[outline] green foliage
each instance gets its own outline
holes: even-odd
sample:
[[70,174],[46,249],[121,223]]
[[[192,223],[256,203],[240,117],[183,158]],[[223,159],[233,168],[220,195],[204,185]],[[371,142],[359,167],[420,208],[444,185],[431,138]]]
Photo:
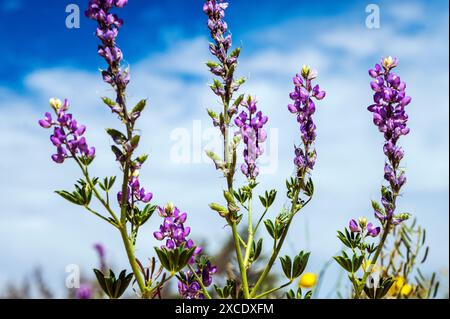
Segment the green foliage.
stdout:
[[191,247],[193,248],[187,249],[183,244],[182,246],[174,249],[170,250],[164,247],[162,248],[154,247],[162,266],[171,273],[174,274],[179,272],[184,269],[187,265],[189,260],[193,255],[196,247]]
[[57,191],[55,192],[66,200],[76,205],[83,206],[89,206],[90,203],[92,198],[92,190],[90,186],[85,181],[80,179],[75,186],[75,191],[71,192],[71,193],[67,191]]
[[343,244],[347,247],[351,249],[355,249],[360,246],[360,245],[362,241],[361,235],[358,233],[349,232],[347,228],[343,231],[345,232],[338,231],[338,236],[337,236]]
[[109,270],[109,274],[107,276],[103,274],[99,269],[93,269],[99,284],[103,291],[112,299],[119,299],[127,289],[133,277],[133,272],[127,275],[125,269],[121,272],[118,278],[117,278],[112,270]]
[[311,299],[313,293],[312,291],[308,291],[303,297],[303,293],[301,288],[298,288],[297,292],[296,292],[293,290],[288,291],[286,294],[287,299]]
[[276,190],[272,190],[269,192],[266,191],[264,196],[259,196],[261,203],[266,209],[269,209],[273,204],[276,198],[277,192]]
[[115,176],[108,178],[104,178],[102,182],[99,183],[100,188],[104,191],[107,192],[109,192],[112,188],[114,185],[116,180],[116,176]]
[[333,257],[336,262],[344,269],[348,272],[351,273],[356,273],[362,265],[364,259],[363,255],[359,256],[357,254],[353,254],[351,260],[345,251],[343,251],[341,256],[337,256]]
[[372,287],[368,287],[368,285],[364,286],[364,291],[369,298],[372,299],[381,299],[386,296],[390,288],[391,288],[395,281],[392,277],[389,277],[385,278],[380,278],[378,282],[379,283],[373,283]]
[[302,251],[294,258],[294,263],[289,256],[281,257],[280,258],[281,263],[283,271],[286,277],[291,281],[292,281],[301,276],[301,275],[304,271],[307,265],[309,259],[310,253],[306,253]]
[[147,104],[147,100],[146,99],[142,99],[144,100],[139,101],[133,109],[132,108],[131,114],[139,114],[144,111],[145,108]]

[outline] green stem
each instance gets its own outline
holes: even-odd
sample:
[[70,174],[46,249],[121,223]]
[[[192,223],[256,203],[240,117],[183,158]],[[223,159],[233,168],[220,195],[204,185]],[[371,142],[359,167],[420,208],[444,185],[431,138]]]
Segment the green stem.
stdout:
[[355,299],[359,299],[360,298],[369,275],[372,271],[381,253],[385,243],[388,235],[390,231],[391,223],[392,222],[388,221],[385,226],[383,232],[382,237],[370,265],[364,273],[362,280],[359,284],[359,288],[355,291]]
[[237,226],[235,222],[231,222],[233,223],[231,224],[233,236],[237,258],[238,263],[241,275],[243,290],[245,299],[250,299],[249,290],[247,276],[246,269],[245,267],[241,249],[238,237],[239,237],[237,229]]
[[87,210],[91,213],[98,217],[107,222],[113,226],[117,228],[118,228],[117,224],[116,224],[102,215],[98,213],[89,207],[88,206],[84,206],[86,210]]
[[203,283],[203,281],[198,275],[194,269],[193,269],[191,265],[188,266],[190,270],[194,275],[201,288],[206,299],[212,299],[211,295],[208,293],[207,289]]
[[289,282],[279,287],[275,288],[272,289],[253,298],[256,299],[260,299],[264,297],[280,290],[290,285],[294,281],[289,281]]
[[256,294],[258,290],[263,283],[267,276],[270,272],[277,258],[286,238],[291,224],[293,219],[294,211],[295,211],[300,194],[300,190],[301,189],[297,190],[292,202],[291,215],[288,220],[286,228],[281,237],[277,245],[274,249],[272,253],[271,257],[266,267],[253,288],[249,298],[253,298]]
[[252,206],[252,197],[251,195],[249,199],[248,214],[248,238],[247,242],[245,255],[244,260],[244,265],[245,269],[247,269],[249,265],[249,261],[252,247],[253,246],[254,232],[253,227]]
[[79,166],[88,184],[91,188],[95,196],[108,212],[118,225],[120,225],[119,219],[118,219],[116,215],[107,203],[102,197],[99,193],[92,181],[87,170],[82,164],[76,156],[73,157],[75,161]]
[[148,296],[148,292],[149,292],[141,275],[138,263],[137,263],[134,251],[134,248],[129,239],[127,233],[126,226],[122,225],[122,226],[123,227],[119,228],[122,238],[127,255],[129,262],[134,274],[137,283],[141,292],[143,298],[147,298]]
[[258,230],[260,225],[268,211],[267,207],[264,212],[258,221],[254,229],[254,233],[257,233],[257,229]]

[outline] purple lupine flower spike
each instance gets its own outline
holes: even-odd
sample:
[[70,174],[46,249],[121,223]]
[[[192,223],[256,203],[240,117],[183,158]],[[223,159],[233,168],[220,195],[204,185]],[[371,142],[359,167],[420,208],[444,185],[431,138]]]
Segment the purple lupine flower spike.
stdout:
[[240,130],[235,135],[240,135],[243,140],[245,145],[244,158],[245,163],[241,167],[241,171],[248,179],[255,180],[259,173],[259,170],[256,164],[257,159],[263,154],[264,150],[262,144],[267,140],[267,134],[264,128],[265,125],[268,121],[268,117],[263,115],[261,111],[257,111],[257,102],[253,98],[249,96],[246,102],[241,104],[247,109],[240,113],[240,115],[235,119],[235,123]]
[[296,147],[294,163],[300,171],[306,172],[314,168],[316,160],[316,151],[314,147],[314,143],[316,138],[316,126],[313,120],[313,115],[316,111],[316,107],[314,100],[319,101],[325,98],[326,92],[320,89],[319,85],[313,86],[312,82],[318,75],[316,71],[307,66],[303,66],[301,73],[296,75],[293,80],[295,87],[294,92],[290,93],[290,98],[295,102],[288,105],[288,110],[293,114],[297,114],[297,121],[300,125],[300,130],[304,148]]
[[[401,189],[406,184],[406,176],[404,171],[400,167],[400,163],[404,156],[404,150],[397,144],[401,136],[408,135],[410,131],[407,124],[409,118],[405,108],[411,103],[412,98],[406,95],[406,83],[401,81],[401,79],[393,70],[398,64],[397,58],[388,57],[382,59],[380,64],[376,64],[374,68],[369,70],[369,74],[374,80],[370,83],[371,87],[374,92],[374,103],[367,108],[373,115],[373,122],[384,136],[385,140],[383,151],[387,158],[384,170],[384,178],[389,184],[391,192],[383,191],[382,202],[385,212],[375,211],[375,216],[382,221],[392,221],[394,225],[400,223],[399,218],[394,217],[395,209],[395,197],[399,194]],[[401,217],[406,218],[406,214]]]
[[[128,0],[90,0],[85,14],[88,18],[96,21],[98,25],[96,32],[96,36],[100,39],[101,43],[98,49],[98,54],[105,59],[108,65],[107,69],[102,71],[103,80],[112,86],[119,93],[117,97],[122,98],[127,86],[130,81],[130,74],[129,69],[123,69],[121,65],[123,58],[123,53],[116,43],[116,39],[123,24],[123,20],[116,15],[110,12],[113,7],[122,8],[128,3]],[[120,105],[112,106],[111,110],[121,116],[124,116],[121,103],[117,103]]]
[[[192,239],[187,239],[191,231],[190,227],[184,226],[187,219],[187,214],[180,212],[180,210],[172,204],[167,204],[164,208],[160,207],[158,209],[159,215],[164,218],[163,223],[153,235],[159,241],[166,240],[166,244],[161,247],[171,250],[183,247],[186,249],[190,249],[196,246],[195,245]],[[197,281],[196,276],[190,271],[184,272],[184,282],[180,281],[178,284],[178,290],[183,299],[204,299],[200,284]],[[196,275],[201,278],[205,287],[209,287],[212,283],[212,275],[217,272],[217,268],[208,262],[207,265],[201,268],[197,263]],[[196,247],[196,248],[192,257],[188,263],[193,267],[196,262],[196,257],[199,256],[202,251],[202,247]]]
[[50,104],[56,115],[56,120],[54,121],[50,113],[45,113],[45,117],[38,122],[40,126],[46,129],[53,128],[53,133],[50,137],[50,141],[56,148],[56,153],[51,156],[52,160],[56,163],[61,164],[68,158],[80,158],[80,157],[92,160],[95,156],[95,147],[89,147],[84,136],[87,126],[81,125],[74,119],[72,114],[67,113],[69,107],[69,103],[66,99],[63,103],[60,99],[51,98]]

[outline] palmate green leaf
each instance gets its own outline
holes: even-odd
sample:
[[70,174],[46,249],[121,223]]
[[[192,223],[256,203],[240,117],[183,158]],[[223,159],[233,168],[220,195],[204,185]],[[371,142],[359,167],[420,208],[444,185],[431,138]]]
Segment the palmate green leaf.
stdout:
[[352,272],[352,263],[350,259],[347,258],[349,257],[343,256],[334,256],[333,258],[342,268],[348,272]]
[[354,253],[352,260],[352,272],[355,273],[358,271],[361,266],[363,262],[364,258],[363,256],[358,256],[355,254]]
[[380,278],[378,284],[375,284],[374,287],[368,287],[367,284],[364,288],[364,291],[369,298],[372,299],[381,299],[386,296],[390,288],[391,288],[395,281],[392,277],[388,277],[386,278]]
[[276,239],[275,228],[275,227],[272,221],[271,220],[268,220],[264,221],[265,226],[270,236],[274,239]]
[[104,191],[107,192],[111,190],[114,185],[116,180],[116,176],[112,176],[114,177],[105,177],[102,182],[99,183],[100,188]]
[[76,205],[83,205],[78,198],[74,195],[66,191],[56,191],[55,193],[59,195],[65,199],[66,200]]
[[95,274],[98,282],[103,291],[112,299],[116,299],[120,298],[128,287],[134,275],[131,273],[127,275],[125,270],[121,271],[119,277],[117,278],[112,270],[109,270],[109,274],[107,276],[98,269],[94,269]]
[[306,268],[308,261],[309,261],[310,253],[306,253],[302,251],[294,258],[293,269],[291,278],[294,279],[299,278]]
[[162,266],[167,270],[172,273],[178,273],[187,266],[189,260],[193,255],[196,248],[197,247],[193,247],[187,250],[184,245],[180,247],[172,250],[169,250],[165,248],[154,247]]
[[290,257],[288,256],[284,256],[286,257],[280,257],[280,259],[283,271],[285,275],[288,279],[292,279],[292,261]]
[[314,184],[311,178],[309,178],[304,191],[306,196],[311,197],[314,195]]

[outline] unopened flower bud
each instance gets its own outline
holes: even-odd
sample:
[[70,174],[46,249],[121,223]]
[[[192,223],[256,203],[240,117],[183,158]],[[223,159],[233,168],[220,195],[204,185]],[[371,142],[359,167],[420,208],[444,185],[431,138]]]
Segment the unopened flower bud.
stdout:
[[165,212],[168,214],[172,213],[174,209],[175,208],[174,203],[169,203],[167,204],[166,204],[165,208]]
[[367,225],[367,218],[363,217],[359,218],[359,226],[363,229],[365,229]]
[[61,107],[62,105],[62,101],[59,99],[55,98],[51,98],[49,101],[50,104],[52,108],[56,111],[58,111]]

